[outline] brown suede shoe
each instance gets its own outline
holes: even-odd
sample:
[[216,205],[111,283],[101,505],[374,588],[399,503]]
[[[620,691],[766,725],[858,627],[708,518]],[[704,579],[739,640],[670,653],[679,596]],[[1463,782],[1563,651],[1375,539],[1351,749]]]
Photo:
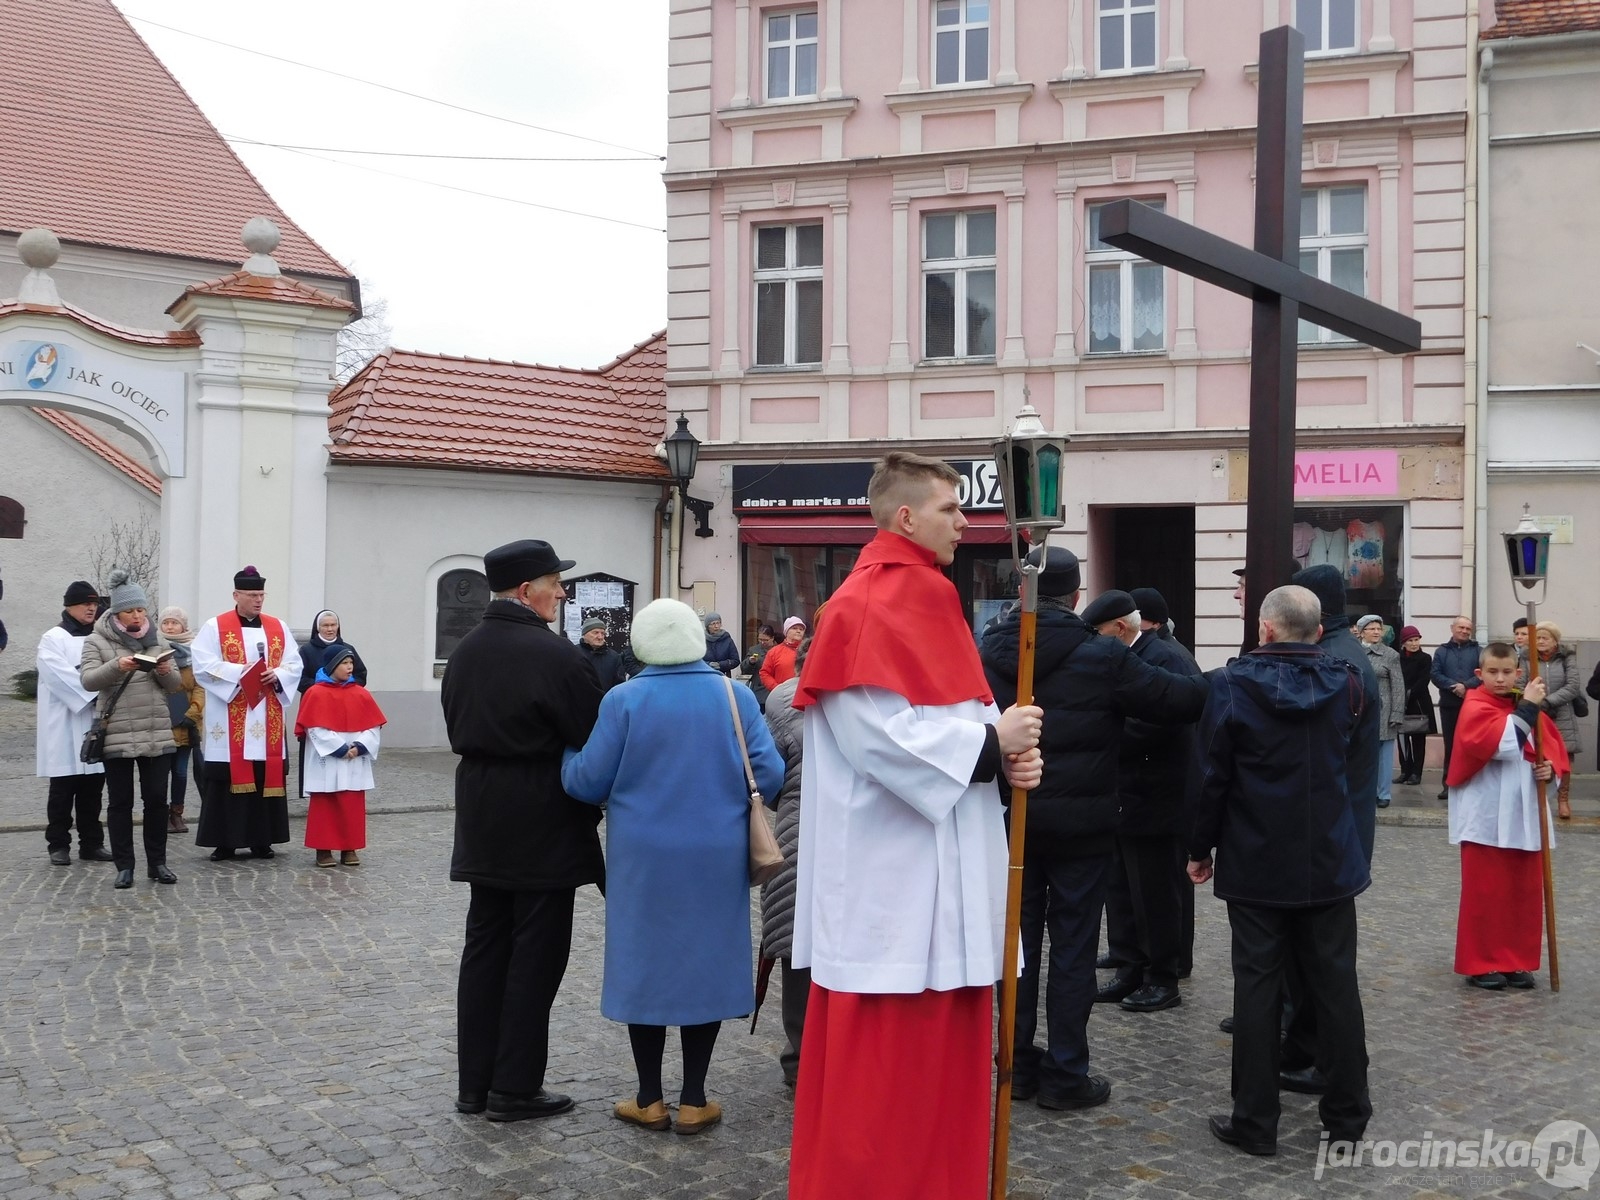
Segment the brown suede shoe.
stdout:
[[357,866],[361,865],[361,861],[356,851],[342,851],[340,861],[343,866]]
[[674,1128],[677,1133],[684,1135],[698,1134],[720,1122],[722,1115],[722,1110],[717,1102],[708,1100],[705,1106],[679,1105],[677,1122]]
[[184,810],[182,805],[169,807],[168,833],[187,833],[189,828],[184,819]]
[[634,1097],[614,1104],[614,1115],[617,1119],[652,1130],[661,1131],[668,1129],[673,1123],[663,1100],[658,1099],[642,1110]]
[[336,866],[337,864],[332,851],[328,850],[318,850],[316,853],[316,866],[320,868],[331,868]]

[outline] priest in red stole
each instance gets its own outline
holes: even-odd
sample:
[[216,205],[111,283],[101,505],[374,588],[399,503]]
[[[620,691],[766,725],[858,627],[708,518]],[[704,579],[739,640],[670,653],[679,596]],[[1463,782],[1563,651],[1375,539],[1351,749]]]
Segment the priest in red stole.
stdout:
[[950,564],[966,524],[957,498],[955,470],[937,460],[896,451],[877,466],[867,491],[878,533],[826,607],[793,701],[804,713],[806,760],[802,784],[793,963],[810,969],[812,981],[797,1084],[789,1195],[794,1200],[834,1200],[851,1195],[883,1200],[967,1200],[985,1194],[988,1166],[993,985],[1001,974],[1008,856],[997,775],[1028,789],[1040,780],[1038,707],[996,710],[955,588],[939,568]]
[[282,621],[263,612],[266,582],[254,566],[247,566],[234,576],[234,608],[206,622],[191,644],[194,677],[207,693],[203,747],[202,808],[195,844],[213,848],[212,861],[231,859],[239,848],[248,847],[254,857],[274,857],[273,844],[289,842],[286,790],[286,707],[295,698],[302,665],[297,644]]
[[360,866],[359,850],[366,846],[365,793],[374,786],[372,764],[379,752],[380,730],[387,720],[368,690],[354,679],[355,653],[350,646],[335,642],[324,650],[314,683],[301,697],[294,734],[306,740],[303,783],[309,799],[304,845],[315,850],[317,867],[335,867],[334,851],[339,851],[338,865]]
[[[1467,692],[1457,723],[1448,777],[1450,842],[1461,846],[1461,887],[1455,968],[1473,986],[1491,990],[1532,988],[1540,961],[1543,924],[1543,881],[1541,857],[1541,820],[1536,780],[1548,780],[1569,770],[1569,757],[1559,731],[1541,708],[1546,693],[1543,678],[1530,681],[1520,697],[1514,691],[1518,670],[1514,647],[1494,642],[1484,650],[1477,673],[1482,685]],[[1542,755],[1535,755],[1533,731],[1537,722]]]

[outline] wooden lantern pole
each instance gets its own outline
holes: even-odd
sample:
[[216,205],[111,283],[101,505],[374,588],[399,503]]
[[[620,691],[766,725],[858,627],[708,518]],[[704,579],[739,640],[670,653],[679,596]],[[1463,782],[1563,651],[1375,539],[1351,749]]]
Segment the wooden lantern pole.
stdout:
[[[1547,798],[1547,783],[1542,779],[1536,779],[1541,831],[1541,849],[1546,935],[1549,957],[1550,990],[1559,993],[1560,982],[1555,900],[1551,846],[1552,835]],[[1530,682],[1539,678],[1539,656],[1537,632],[1536,604],[1530,600],[1527,605],[1529,640],[1528,653]],[[1535,719],[1533,731],[1533,741],[1536,767],[1544,761],[1542,750],[1542,719]]]
[[[1008,883],[1002,971],[1000,981],[1000,1010],[996,1086],[992,1148],[991,1200],[1005,1200],[1007,1180],[1018,979],[1018,960],[1028,791],[1014,786],[1010,811]],[[1022,585],[1016,705],[1033,705],[1039,567],[1024,563],[1021,570]]]

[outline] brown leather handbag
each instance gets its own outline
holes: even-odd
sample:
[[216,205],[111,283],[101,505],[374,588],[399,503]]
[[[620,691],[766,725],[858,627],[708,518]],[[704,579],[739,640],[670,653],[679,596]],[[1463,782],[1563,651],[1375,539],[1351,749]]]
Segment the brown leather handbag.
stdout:
[[726,689],[744,770],[750,803],[748,867],[751,887],[760,886],[770,881],[784,868],[785,862],[765,807],[764,799],[757,786],[749,756],[743,727],[731,681],[724,675],[722,681]]

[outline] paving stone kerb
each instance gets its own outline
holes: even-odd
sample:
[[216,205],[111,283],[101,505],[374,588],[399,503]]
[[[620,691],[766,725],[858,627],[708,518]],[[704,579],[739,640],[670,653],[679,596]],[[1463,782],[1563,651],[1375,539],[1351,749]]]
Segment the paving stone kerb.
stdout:
[[[592,888],[580,893],[571,966],[554,1014],[550,1085],[577,1098],[576,1111],[548,1121],[502,1126],[454,1113],[454,988],[467,888],[447,883],[451,814],[419,810],[374,817],[363,867],[317,870],[300,847],[269,861],[211,864],[187,838],[170,855],[180,884],[113,892],[109,864],[48,865],[32,832],[0,835],[7,885],[0,900],[0,1196],[253,1197],[461,1196],[471,1198],[758,1198],[784,1195],[792,1104],[778,1069],[778,981],[753,1037],[746,1021],[724,1025],[708,1086],[728,1111],[724,1126],[692,1140],[623,1127],[609,1111],[634,1085],[625,1031],[598,1015],[604,903]],[[1373,889],[1360,900],[1362,981],[1371,1049],[1375,1139],[1527,1137],[1565,1117],[1600,1130],[1600,1086],[1590,1061],[1600,1037],[1600,935],[1591,916],[1600,900],[1600,840],[1570,837],[1557,850],[1564,975],[1562,993],[1477,993],[1451,973],[1458,859],[1438,829],[1387,827],[1380,832]],[[1091,1019],[1092,1069],[1114,1081],[1109,1104],[1082,1114],[1049,1114],[1026,1102],[1014,1110],[1012,1196],[1251,1196],[1555,1194],[1525,1166],[1470,1172],[1361,1168],[1314,1179],[1317,1133],[1314,1098],[1285,1094],[1279,1157],[1253,1160],[1212,1141],[1204,1117],[1226,1110],[1230,1043],[1215,1027],[1231,1006],[1225,907],[1201,890],[1195,970],[1180,1008],[1144,1017],[1099,1005]],[[906,1097],[948,1117],[951,1097]],[[666,1060],[669,1095],[678,1071],[674,1038]],[[988,1122],[986,1106],[973,1102],[964,1119]]]

